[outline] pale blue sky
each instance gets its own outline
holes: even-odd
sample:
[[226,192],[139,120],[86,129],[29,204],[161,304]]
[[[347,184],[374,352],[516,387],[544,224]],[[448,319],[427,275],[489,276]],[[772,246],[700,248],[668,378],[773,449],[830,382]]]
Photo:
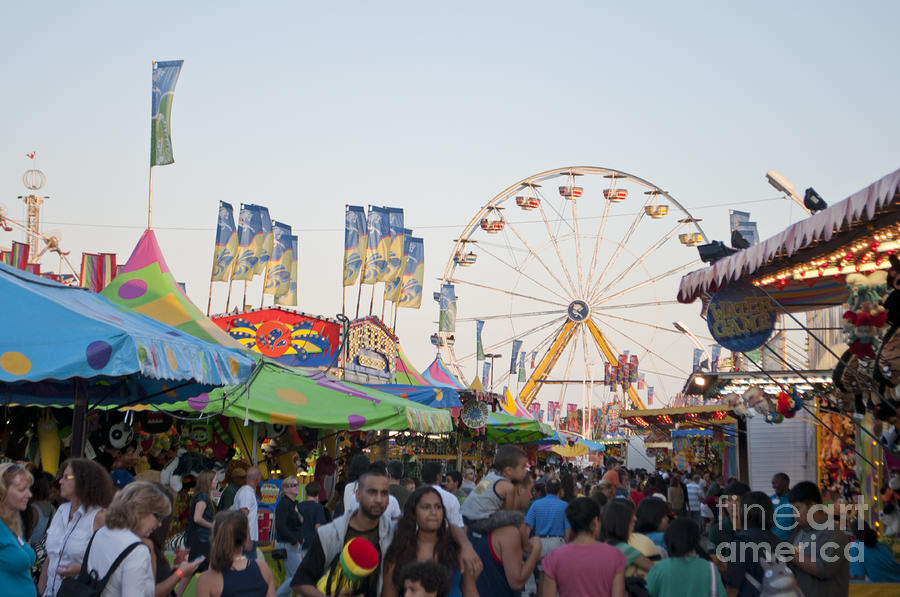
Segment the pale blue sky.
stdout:
[[[802,215],[785,200],[748,203],[778,196],[764,181],[764,171],[777,168],[801,191],[810,184],[832,203],[900,166],[897,61],[900,45],[895,29],[900,10],[895,2],[705,2],[340,2],[197,3],[5,2],[0,9],[4,119],[0,147],[0,201],[20,216],[21,173],[31,164],[23,155],[35,149],[48,179],[44,231],[62,230],[64,247],[73,251],[116,251],[124,262],[146,221],[151,60],[184,59],[171,119],[176,164],[154,170],[154,226],[170,265],[197,304],[206,307],[217,201],[267,204],[273,217],[300,231],[300,310],[328,315],[339,312],[343,204],[383,204],[405,208],[407,225],[426,238],[427,300],[461,228],[488,199],[513,182],[540,171],[568,165],[600,165],[632,172],[662,186],[700,218],[714,239],[727,236],[727,203],[752,212],[765,239]],[[438,311],[428,299],[419,313],[403,312],[398,330],[416,365],[425,366],[434,356],[427,341]],[[704,333],[695,305],[660,314],[663,323],[679,317]],[[213,308],[224,309],[224,290],[216,285]],[[0,232],[2,246],[20,236]]]

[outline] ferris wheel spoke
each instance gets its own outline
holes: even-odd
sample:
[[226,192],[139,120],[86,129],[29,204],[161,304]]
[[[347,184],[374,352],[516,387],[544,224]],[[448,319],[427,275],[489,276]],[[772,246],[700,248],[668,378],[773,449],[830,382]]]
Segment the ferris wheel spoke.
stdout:
[[567,308],[567,304],[540,298],[511,291],[493,287],[457,278],[452,278],[447,282],[466,285],[493,291],[499,293],[535,301],[538,302],[557,306]]
[[592,306],[592,312],[596,313],[601,310],[605,312],[610,310],[619,309],[631,309],[650,306],[675,305],[680,303],[676,300],[660,301],[656,300],[652,301],[634,303],[613,305]]
[[593,253],[586,284],[588,288],[592,287],[593,276],[599,255],[600,246],[608,219],[611,203],[610,201],[605,201],[604,208],[599,228],[595,239]]
[[605,265],[594,287],[600,287],[609,271],[611,266],[616,263],[623,249],[628,243],[641,220],[644,214],[644,207],[650,200],[649,195],[641,207],[636,214],[622,241],[618,243],[615,251],[613,255]]
[[651,256],[655,253],[685,225],[680,223],[659,239],[614,279],[599,290],[592,289],[591,301],[595,301],[611,288],[624,279],[637,267],[645,262]]
[[516,266],[507,262],[497,255],[486,249],[482,245],[481,250],[518,274],[526,278],[547,291],[564,301],[568,301],[568,298],[560,294],[546,285],[523,271],[522,271],[521,266]]
[[694,261],[669,270],[616,293],[603,298],[594,304],[601,304],[611,300],[623,296],[664,279],[687,269],[695,268],[698,262]]
[[[626,334],[619,329],[608,322],[606,322],[606,328],[612,330],[624,338],[628,338],[628,340],[632,342],[647,353],[654,355],[662,361],[671,366],[677,370],[681,370],[682,368],[668,360],[657,352],[643,344],[632,335]],[[607,336],[607,341],[614,352],[618,354],[619,352],[615,347],[610,339]],[[595,320],[595,325],[598,325]]]
[[[678,331],[673,328],[669,328],[637,320],[614,315],[607,313],[602,310],[598,310],[593,314],[599,317],[606,317],[637,325],[638,325],[666,332],[676,335],[683,335],[683,333]],[[709,340],[709,338],[705,338],[698,336],[698,338]]]
[[494,320],[499,319],[513,319],[535,317],[551,315],[555,315],[559,316],[565,314],[566,310],[553,310],[511,314],[502,314],[481,316],[477,317],[461,318],[456,319],[457,323]]
[[[570,351],[565,370],[564,375],[562,379],[570,379],[570,374],[578,344],[578,334],[572,336],[571,342],[569,347]],[[560,384],[560,393],[559,402],[562,406],[564,402],[564,397],[566,389],[566,384]]]
[[[559,317],[538,325],[530,329],[512,336],[488,346],[484,348],[484,352],[491,352],[501,347],[509,344],[516,339],[521,339],[556,325],[565,319],[565,317]],[[477,356],[477,353],[473,352],[457,360],[463,362],[467,361]]]
[[566,293],[569,289],[566,286],[549,267],[545,261],[540,256],[530,245],[520,233],[517,228],[507,221],[506,225],[519,239],[529,252],[541,265],[559,286],[562,291]]
[[579,296],[585,296],[585,290],[582,267],[582,257],[580,232],[579,228],[577,206],[577,199],[573,197],[571,201],[572,205],[572,215],[574,230],[576,261],[576,268],[577,272]]
[[566,265],[561,252],[556,235],[552,231],[549,221],[546,216],[546,212],[543,208],[543,202],[538,207],[543,219],[547,233],[553,245],[560,264],[571,289],[573,296],[578,296],[575,285]]

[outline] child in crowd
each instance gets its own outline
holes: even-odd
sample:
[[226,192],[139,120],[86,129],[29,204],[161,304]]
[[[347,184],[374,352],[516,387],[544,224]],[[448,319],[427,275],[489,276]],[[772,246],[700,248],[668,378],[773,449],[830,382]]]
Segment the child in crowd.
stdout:
[[521,482],[526,476],[527,457],[522,449],[517,446],[506,444],[497,449],[491,470],[469,495],[462,505],[461,512],[464,522],[472,532],[481,534],[488,533],[493,529],[512,524],[517,525],[522,524],[522,513],[516,510],[513,503],[515,498],[515,485]]
[[447,597],[449,590],[449,578],[446,570],[433,561],[429,560],[413,562],[404,567],[401,573],[401,579],[405,597]]

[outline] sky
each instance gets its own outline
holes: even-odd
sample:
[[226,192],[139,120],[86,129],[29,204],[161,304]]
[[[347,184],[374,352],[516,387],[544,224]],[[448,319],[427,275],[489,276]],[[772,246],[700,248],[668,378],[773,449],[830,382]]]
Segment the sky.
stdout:
[[[598,166],[630,172],[664,188],[702,222],[708,237],[728,240],[728,208],[750,211],[764,239],[803,217],[802,211],[765,183],[764,172],[776,168],[801,191],[812,185],[826,201],[835,203],[899,167],[896,63],[900,44],[894,30],[900,7],[894,2],[758,2],[750,4],[683,2],[343,2],[191,3],[162,1],[146,4],[89,1],[77,3],[3,3],[0,72],[5,85],[0,153],[0,200],[14,217],[22,217],[22,172],[35,165],[47,175],[43,232],[61,233],[63,247],[73,252],[116,252],[124,262],[147,223],[151,61],[184,59],[171,114],[175,164],[153,169],[153,227],[172,270],[198,305],[206,308],[218,201],[266,204],[273,218],[291,224],[300,237],[299,310],[329,317],[340,312],[344,204],[402,206],[407,226],[425,239],[426,279],[423,308],[399,314],[398,333],[414,364],[424,369],[435,354],[429,343],[438,306],[429,299],[451,255],[452,242],[485,203],[509,185],[541,171],[568,166]],[[707,335],[696,305],[662,307],[656,315],[661,327],[682,319],[699,335]],[[657,347],[686,369],[690,367],[689,343]],[[460,317],[477,317],[482,304],[460,292]],[[225,284],[213,289],[213,312],[225,310]],[[677,276],[659,289],[674,298]],[[22,235],[0,232],[0,246]],[[249,302],[258,303],[258,284],[251,287]],[[470,343],[469,326],[457,336]],[[669,381],[669,395],[681,384]],[[24,154],[37,151],[34,164]]]

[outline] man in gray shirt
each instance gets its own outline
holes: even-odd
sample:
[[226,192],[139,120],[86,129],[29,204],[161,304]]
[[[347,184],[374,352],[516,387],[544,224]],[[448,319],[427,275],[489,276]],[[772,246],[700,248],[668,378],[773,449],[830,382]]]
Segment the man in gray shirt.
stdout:
[[831,509],[822,505],[821,494],[815,483],[805,481],[796,484],[789,492],[788,499],[790,503],[796,510],[797,529],[791,539],[796,551],[789,563],[804,594],[808,596],[821,597],[845,597],[849,592],[849,562],[846,551],[848,539],[837,523],[828,513]]

